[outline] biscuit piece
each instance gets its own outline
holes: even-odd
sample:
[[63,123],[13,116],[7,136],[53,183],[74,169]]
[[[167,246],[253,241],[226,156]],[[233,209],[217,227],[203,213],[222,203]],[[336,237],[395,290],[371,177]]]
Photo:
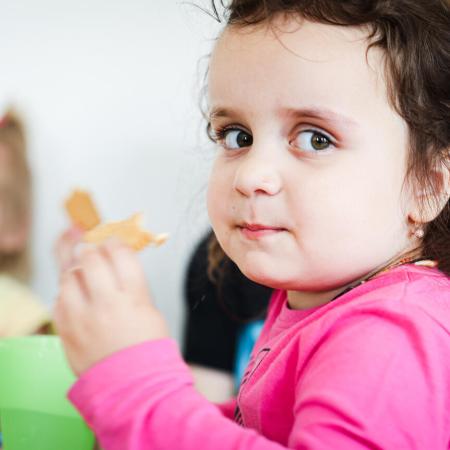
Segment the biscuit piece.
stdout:
[[111,222],[99,225],[93,229],[88,231],[84,235],[83,240],[88,243],[99,244],[112,237],[116,237],[121,241],[135,250],[140,250],[150,244],[158,246],[165,242],[168,236],[167,234],[163,234],[155,235],[142,229],[140,225],[142,218],[142,214],[136,214],[124,221]]
[[80,190],[75,190],[65,202],[65,207],[73,223],[85,231],[90,230],[100,224],[100,218],[97,210],[88,192]]

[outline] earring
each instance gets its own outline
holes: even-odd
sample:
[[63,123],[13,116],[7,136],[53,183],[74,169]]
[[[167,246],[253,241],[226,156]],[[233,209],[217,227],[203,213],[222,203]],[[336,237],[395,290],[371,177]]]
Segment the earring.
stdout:
[[416,238],[421,239],[424,237],[424,230],[419,226],[417,226],[413,233],[413,234]]

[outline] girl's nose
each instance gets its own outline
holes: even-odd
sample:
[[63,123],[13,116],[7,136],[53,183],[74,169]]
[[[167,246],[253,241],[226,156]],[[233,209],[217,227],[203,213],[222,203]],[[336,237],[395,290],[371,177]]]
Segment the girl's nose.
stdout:
[[261,155],[257,157],[249,154],[246,159],[242,160],[235,173],[234,187],[238,192],[247,197],[250,197],[255,194],[275,195],[281,190],[282,182],[280,174],[278,170],[274,165],[272,161],[266,159]]

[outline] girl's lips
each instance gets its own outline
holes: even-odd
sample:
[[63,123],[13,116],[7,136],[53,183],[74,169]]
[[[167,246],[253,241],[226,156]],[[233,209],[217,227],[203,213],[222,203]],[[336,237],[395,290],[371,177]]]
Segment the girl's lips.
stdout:
[[264,225],[256,224],[243,224],[238,227],[243,235],[248,239],[255,240],[264,237],[276,234],[286,230],[285,228],[277,227],[273,227]]

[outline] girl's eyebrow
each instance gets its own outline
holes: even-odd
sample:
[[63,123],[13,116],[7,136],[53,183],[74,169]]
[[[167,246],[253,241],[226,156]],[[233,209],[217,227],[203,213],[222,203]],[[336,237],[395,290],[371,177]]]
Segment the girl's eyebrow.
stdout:
[[327,108],[321,107],[320,108],[314,107],[308,107],[306,108],[288,108],[279,110],[281,116],[286,116],[296,118],[309,118],[321,120],[331,123],[337,126],[349,128],[359,126],[356,120]]
[[[309,118],[316,119],[332,123],[333,125],[349,128],[359,126],[356,120],[327,108],[319,107],[321,108],[313,107],[307,107],[305,108],[283,108],[279,110],[279,115],[282,116],[296,118]],[[219,118],[229,118],[241,115],[240,111],[236,110],[218,107],[212,108],[209,114],[209,120],[213,120]]]
[[209,120],[213,120],[219,118],[229,118],[236,115],[236,113],[233,113],[233,111],[229,109],[220,107],[214,107],[216,108],[212,108],[209,112]]

